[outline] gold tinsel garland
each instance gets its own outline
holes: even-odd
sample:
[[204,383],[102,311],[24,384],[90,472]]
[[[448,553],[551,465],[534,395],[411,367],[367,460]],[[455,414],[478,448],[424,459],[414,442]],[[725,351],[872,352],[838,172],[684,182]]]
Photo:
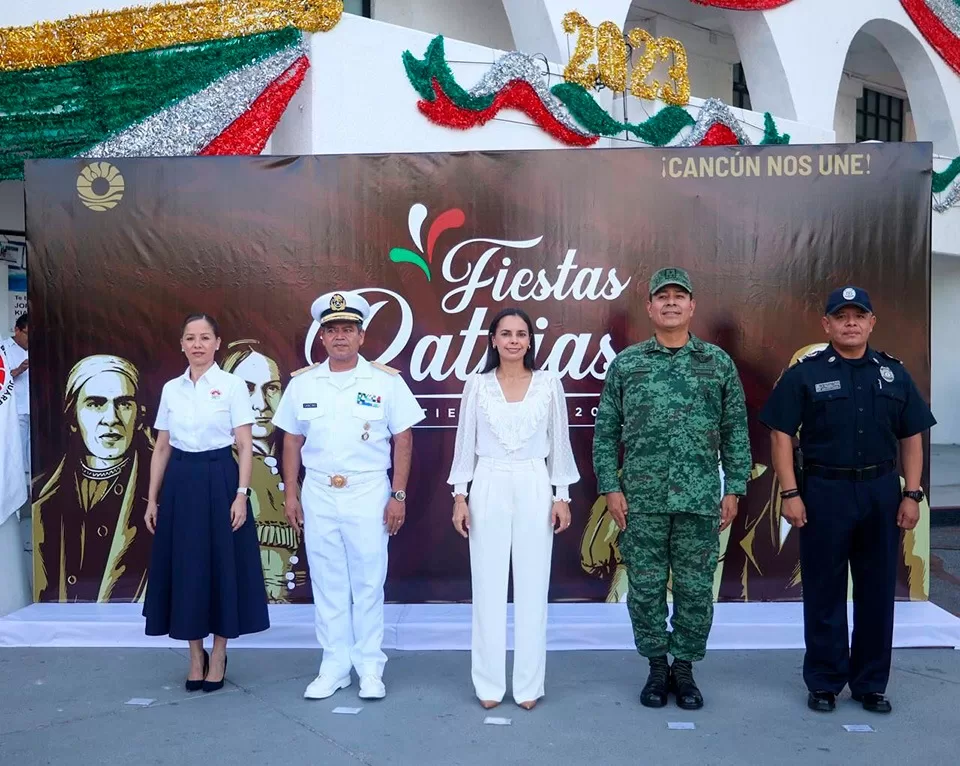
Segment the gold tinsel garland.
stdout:
[[31,26],[0,28],[0,70],[18,70],[57,66],[113,54],[145,50],[271,31],[293,26],[307,32],[329,31],[337,24],[343,14],[343,0],[194,0],[186,3],[153,5],[71,17],[53,22],[40,22]]

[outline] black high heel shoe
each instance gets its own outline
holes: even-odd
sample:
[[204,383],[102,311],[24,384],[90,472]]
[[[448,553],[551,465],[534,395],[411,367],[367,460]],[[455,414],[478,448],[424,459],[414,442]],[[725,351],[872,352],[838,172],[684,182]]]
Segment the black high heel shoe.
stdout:
[[223,689],[228,659],[227,655],[224,656],[224,676],[219,682],[210,682],[205,679],[202,683],[202,690],[207,693]]
[[[200,690],[203,687],[204,681],[203,679],[197,680],[188,680],[185,681],[185,687],[186,691],[191,692]],[[209,667],[209,656],[206,650],[203,650],[204,656],[203,676],[206,677]]]

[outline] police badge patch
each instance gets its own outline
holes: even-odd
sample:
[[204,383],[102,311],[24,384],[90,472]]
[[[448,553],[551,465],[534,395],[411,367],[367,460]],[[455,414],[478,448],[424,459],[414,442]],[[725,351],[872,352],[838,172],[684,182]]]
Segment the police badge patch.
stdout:
[[886,366],[882,366],[880,369],[880,374],[884,381],[891,383],[894,381],[895,377],[893,372],[890,368]]

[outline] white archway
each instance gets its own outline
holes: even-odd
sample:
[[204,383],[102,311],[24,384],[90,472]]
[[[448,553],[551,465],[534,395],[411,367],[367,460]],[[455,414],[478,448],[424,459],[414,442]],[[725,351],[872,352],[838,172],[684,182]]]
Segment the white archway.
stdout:
[[[529,54],[543,54],[549,61],[564,65],[568,62],[573,43],[568,44],[568,37],[562,27],[563,17],[571,8],[570,0],[502,0],[517,49]],[[623,28],[632,0],[581,0],[575,5],[578,11],[595,25],[605,20],[613,21]]]
[[745,77],[750,90],[751,105],[754,111],[765,112],[790,120],[798,120],[798,111],[778,40],[766,13],[754,12],[726,11],[728,22],[732,30],[740,55]]
[[933,142],[935,153],[953,156],[959,152],[956,128],[951,118],[948,99],[927,47],[922,43],[917,32],[888,19],[874,19],[864,24],[859,31],[876,39],[890,55],[901,76],[911,105],[917,140]]

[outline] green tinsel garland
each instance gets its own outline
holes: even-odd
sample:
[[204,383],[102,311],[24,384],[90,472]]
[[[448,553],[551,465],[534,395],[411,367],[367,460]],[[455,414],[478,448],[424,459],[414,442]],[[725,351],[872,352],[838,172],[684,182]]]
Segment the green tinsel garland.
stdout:
[[59,157],[75,155],[182,99],[200,91],[218,79],[242,67],[258,62],[298,42],[301,34],[296,28],[288,28],[274,32],[141,52],[119,54],[57,67],[0,73],[0,178],[19,177],[24,157]]
[[790,134],[785,134],[781,135],[777,127],[771,114],[767,111],[764,115],[764,121],[765,129],[763,138],[760,143],[762,145],[785,145],[790,143]]
[[408,78],[423,100],[433,102],[435,98],[432,82],[433,78],[437,80],[444,93],[456,106],[473,111],[481,111],[488,108],[493,103],[494,94],[476,97],[472,96],[458,84],[445,58],[444,41],[442,36],[438,35],[430,43],[423,60],[418,59],[409,51],[404,51],[402,55],[403,62]]
[[663,146],[676,136],[683,128],[694,124],[694,120],[685,109],[677,106],[668,106],[661,110],[644,122],[636,124],[618,121],[600,107],[588,91],[579,84],[565,82],[555,86],[550,90],[565,106],[577,122],[589,132],[600,135],[609,136],[628,131],[647,143],[657,146]]
[[957,176],[960,175],[960,155],[951,162],[951,163],[943,172],[933,172],[932,191],[935,193],[940,193],[946,190]]

